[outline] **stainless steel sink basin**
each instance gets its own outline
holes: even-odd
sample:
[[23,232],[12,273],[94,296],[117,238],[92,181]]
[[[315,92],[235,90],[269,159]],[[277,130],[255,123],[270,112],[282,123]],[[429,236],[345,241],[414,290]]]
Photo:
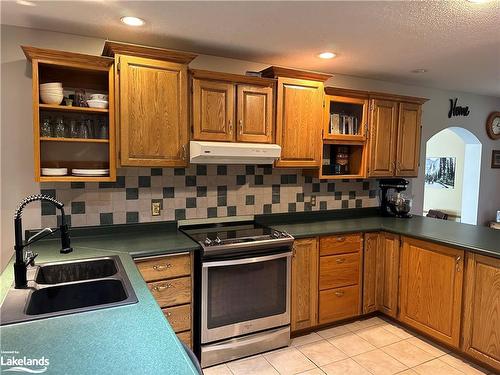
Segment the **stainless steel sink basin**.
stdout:
[[39,265],[35,278],[35,282],[39,284],[54,284],[85,280],[101,278],[113,276],[118,272],[115,261],[111,258],[103,258],[97,259],[84,260],[76,262],[63,262]]
[[9,324],[101,309],[136,303],[137,298],[120,260],[118,256],[107,257],[41,264],[36,266],[29,270],[28,289],[10,289],[0,309],[0,325]]

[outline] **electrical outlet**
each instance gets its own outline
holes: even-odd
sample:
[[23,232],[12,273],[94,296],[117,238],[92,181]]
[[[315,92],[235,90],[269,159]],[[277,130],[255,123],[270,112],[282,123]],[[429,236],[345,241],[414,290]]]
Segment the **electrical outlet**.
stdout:
[[311,207],[312,206],[316,206],[316,196],[314,195],[313,194],[310,198]]
[[152,201],[151,206],[152,217],[153,216],[160,216],[161,212],[161,203],[159,202]]

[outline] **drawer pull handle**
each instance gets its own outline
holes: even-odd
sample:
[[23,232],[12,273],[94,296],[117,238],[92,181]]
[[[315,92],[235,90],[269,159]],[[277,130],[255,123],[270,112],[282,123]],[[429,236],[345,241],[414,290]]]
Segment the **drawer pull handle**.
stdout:
[[337,264],[340,264],[345,262],[347,260],[344,258],[337,258],[336,261]]
[[172,267],[172,264],[168,263],[164,265],[157,265],[153,266],[153,269],[156,271],[162,271],[168,269]]
[[344,295],[344,291],[336,291],[334,294],[338,297],[342,297]]
[[337,242],[343,242],[347,239],[344,237],[338,237],[337,240]]
[[457,256],[456,259],[456,270],[457,272],[461,272],[461,256]]
[[153,287],[153,290],[157,292],[160,292],[166,289],[172,288],[174,286],[171,284],[165,284],[161,285],[157,285]]
[[169,317],[171,317],[172,314],[169,310],[167,313],[166,311],[166,316]]

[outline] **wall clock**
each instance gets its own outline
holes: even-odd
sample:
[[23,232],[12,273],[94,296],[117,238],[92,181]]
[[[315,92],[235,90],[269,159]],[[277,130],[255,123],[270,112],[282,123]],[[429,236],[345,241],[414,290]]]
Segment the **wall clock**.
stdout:
[[488,117],[486,124],[486,130],[489,137],[494,140],[500,139],[500,112],[492,112]]

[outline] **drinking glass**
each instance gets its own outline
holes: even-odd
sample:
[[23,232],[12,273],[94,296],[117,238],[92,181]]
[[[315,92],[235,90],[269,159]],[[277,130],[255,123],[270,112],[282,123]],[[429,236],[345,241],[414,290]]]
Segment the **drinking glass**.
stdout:
[[74,119],[73,118],[70,122],[69,131],[69,136],[72,138],[78,138],[79,134],[78,130],[77,121]]
[[52,131],[52,126],[51,122],[50,117],[45,117],[42,121],[42,123],[40,127],[40,135],[43,137],[51,137],[53,136]]
[[108,128],[105,120],[104,119],[100,119],[98,122],[98,131],[96,135],[98,138],[103,139],[108,139],[109,134],[108,133]]
[[57,138],[63,138],[65,135],[65,128],[64,121],[62,117],[58,117],[56,120],[55,124],[54,135]]
[[89,138],[89,132],[84,118],[80,119],[78,126],[78,137],[81,138]]

